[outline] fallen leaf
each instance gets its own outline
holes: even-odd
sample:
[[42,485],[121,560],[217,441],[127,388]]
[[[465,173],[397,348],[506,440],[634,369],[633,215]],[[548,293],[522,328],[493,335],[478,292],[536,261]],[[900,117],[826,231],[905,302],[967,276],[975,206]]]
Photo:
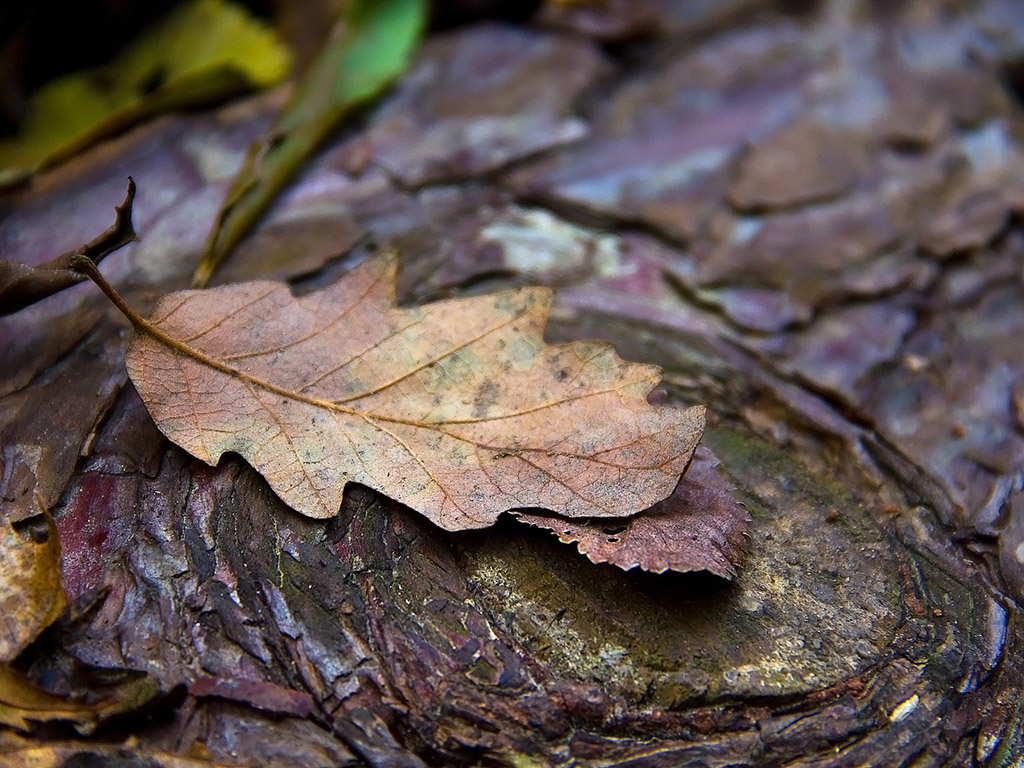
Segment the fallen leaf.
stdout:
[[338,126],[342,120],[382,92],[403,72],[422,34],[427,19],[427,3],[423,0],[351,0],[321,52],[303,75],[294,93],[263,139],[253,144],[219,211],[193,278],[194,287],[205,286],[219,265],[250,228],[300,166]]
[[41,744],[35,739],[20,738],[11,734],[4,734],[0,747],[3,751],[5,768],[68,768],[72,766],[144,766],[148,768],[226,768],[230,765],[238,766],[237,760],[225,763],[210,756],[201,744],[192,745],[186,754],[177,754],[139,744],[137,737],[130,737],[122,743],[98,743],[94,741],[74,740],[51,741]]
[[367,485],[414,509],[447,530],[485,527],[510,508],[548,508],[568,517],[625,516],[648,507],[671,493],[704,431],[704,406],[679,409],[649,405],[646,398],[660,378],[660,368],[620,360],[609,343],[595,341],[546,346],[541,336],[553,295],[547,288],[528,288],[404,309],[393,305],[397,255],[387,254],[369,260],[332,286],[298,299],[282,283],[256,282],[172,294],[162,300],[148,322],[134,313],[85,259],[82,267],[135,324],[136,332],[126,356],[128,372],[158,426],[170,439],[212,466],[229,450],[241,454],[260,472],[285,503],[307,515],[321,519],[337,514],[347,482]]
[[314,701],[311,695],[304,691],[298,691],[266,681],[231,677],[218,677],[200,676],[188,686],[190,695],[197,698],[209,697],[240,702],[256,709],[303,718],[308,717],[315,707]]
[[580,552],[595,563],[611,563],[625,570],[636,567],[657,573],[669,570],[684,572],[703,570],[731,579],[744,551],[749,515],[738,503],[726,482],[715,468],[719,462],[707,448],[698,447],[690,467],[670,497],[629,518],[592,521],[569,521],[556,516],[522,512],[516,516],[523,522],[553,531],[563,543],[576,543]]
[[[3,535],[0,541],[0,638],[0,662],[6,663],[14,659],[48,626],[55,620],[65,606],[66,599],[60,576],[60,543],[52,521],[47,513],[15,521],[4,516],[2,524]],[[16,478],[11,487],[27,487],[28,477],[23,484]],[[25,465],[17,465],[16,471]]]
[[48,693],[37,687],[34,682],[8,667],[0,664],[0,723],[22,730],[29,730],[31,724],[58,720],[72,723],[80,733],[89,733],[104,719],[138,709],[159,693],[159,687],[152,678],[142,676],[121,684],[115,688],[105,697],[95,702],[79,702]]
[[[74,438],[77,429],[71,428],[60,404],[46,409],[61,430],[51,431],[53,441],[39,435],[38,405],[32,408],[34,428],[29,436],[20,430],[18,397],[13,397],[0,421],[0,598],[0,665],[12,661],[60,615],[67,602],[61,579],[61,546],[50,512],[80,453]],[[123,205],[116,207],[116,223],[95,239],[38,267],[0,259],[0,315],[14,312],[86,278],[74,265],[80,257],[96,263],[136,237],[130,219],[135,187],[131,178]],[[72,453],[65,465],[67,475],[58,480],[62,463],[57,457],[62,450],[50,451],[47,444],[59,443]],[[44,397],[34,403],[51,401]]]
[[736,163],[735,175],[728,187],[728,197],[736,209],[749,212],[767,209],[788,208],[836,198],[845,193],[855,184],[860,171],[863,139],[850,132],[842,132],[809,120],[797,120],[748,148]]

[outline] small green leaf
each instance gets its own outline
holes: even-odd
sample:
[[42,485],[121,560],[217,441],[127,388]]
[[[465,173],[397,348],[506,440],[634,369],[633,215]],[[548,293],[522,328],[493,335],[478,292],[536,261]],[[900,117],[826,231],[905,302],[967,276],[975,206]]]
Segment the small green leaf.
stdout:
[[221,207],[193,279],[193,285],[199,287],[206,284],[219,264],[249,229],[303,162],[351,111],[374,98],[402,74],[422,34],[428,14],[427,0],[352,0],[322,51],[306,72],[291,99],[265,137],[252,146]]

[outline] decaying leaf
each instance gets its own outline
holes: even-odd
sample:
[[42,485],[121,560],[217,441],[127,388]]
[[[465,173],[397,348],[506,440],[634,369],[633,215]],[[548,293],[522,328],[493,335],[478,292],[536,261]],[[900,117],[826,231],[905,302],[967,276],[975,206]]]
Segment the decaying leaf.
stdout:
[[389,254],[371,259],[327,289],[296,299],[283,283],[257,282],[172,294],[162,300],[148,322],[133,313],[87,261],[82,265],[134,324],[137,331],[126,356],[129,374],[162,432],[193,455],[213,465],[228,450],[245,456],[286,503],[308,516],[323,518],[337,514],[346,483],[359,482],[406,504],[447,530],[487,527],[505,510],[527,507],[549,508],[569,517],[626,516],[650,506],[670,494],[690,460],[704,427],[704,406],[681,409],[652,406],[645,399],[660,378],[658,367],[623,362],[607,342],[546,345],[541,337],[553,294],[546,288],[528,288],[404,309],[393,304],[397,257]]
[[595,563],[611,563],[625,570],[636,567],[657,573],[669,570],[684,572],[703,570],[731,579],[743,554],[749,516],[733,496],[726,482],[715,468],[719,462],[709,450],[702,446],[696,450],[691,465],[671,496],[630,518],[571,521],[551,515],[525,513],[517,515],[522,521],[553,531],[564,544],[576,542],[579,551]]
[[60,542],[49,515],[39,515],[24,520],[14,521],[4,516],[0,523],[2,538],[0,542],[0,662],[6,663],[12,660],[48,626],[56,619],[67,603],[60,576]]
[[[19,431],[16,419],[0,424],[0,665],[12,661],[60,615],[67,602],[61,579],[61,546],[50,512],[67,478],[57,467],[64,463],[69,476],[80,444],[74,441],[60,404],[55,405],[44,395],[37,402],[47,402],[52,425],[60,424],[59,441],[69,442],[71,455],[63,463],[44,445],[48,440]],[[33,266],[0,259],[0,315],[12,313],[86,278],[74,265],[79,258],[96,263],[135,238],[130,214],[136,188],[130,177],[125,201],[116,208],[115,223],[95,239],[44,264]],[[12,414],[20,409],[9,399]],[[93,389],[93,394],[100,400],[101,394]]]
[[67,768],[71,766],[143,766],[151,768],[226,768],[227,764],[202,753],[201,747],[197,745],[193,750],[196,754],[178,755],[161,750],[142,747],[133,739],[123,744],[114,744],[76,741],[50,742],[43,744],[27,740],[7,745],[4,751],[6,768]]
[[137,709],[159,693],[159,687],[152,678],[141,676],[117,686],[106,697],[94,702],[75,701],[48,693],[40,689],[30,680],[5,665],[0,665],[0,723],[22,730],[28,730],[32,723],[42,723],[56,720],[70,722],[81,733],[89,733],[103,720],[112,716]]

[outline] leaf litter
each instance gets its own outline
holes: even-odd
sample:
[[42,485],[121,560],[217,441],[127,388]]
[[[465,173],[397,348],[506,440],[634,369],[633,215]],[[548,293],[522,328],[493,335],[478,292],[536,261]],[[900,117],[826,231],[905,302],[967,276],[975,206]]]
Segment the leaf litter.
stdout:
[[376,97],[404,72],[425,28],[429,12],[426,0],[353,0],[346,4],[323,47],[297,84],[294,92],[265,136],[252,145],[221,206],[193,278],[193,287],[204,287],[234,246],[242,239],[288,181],[319,146],[349,116]]
[[[0,724],[25,731],[52,721],[66,721],[81,733],[89,733],[103,720],[141,707],[160,692],[156,681],[143,675],[89,690],[83,699],[50,692],[15,665],[30,646],[68,612],[68,600],[62,575],[62,549],[51,511],[72,472],[82,440],[97,415],[87,407],[77,412],[67,399],[50,397],[54,390],[38,385],[22,390],[9,401],[14,418],[0,420],[0,670]],[[34,267],[0,259],[0,315],[17,311],[85,279],[76,265],[80,259],[95,264],[136,237],[130,217],[135,187],[130,178],[126,199],[116,210],[116,222],[95,239],[46,263]],[[94,406],[101,411],[105,393],[112,391],[97,349],[86,346],[82,352],[89,360],[85,370],[65,368],[55,379],[74,380],[83,392],[94,392]],[[59,430],[64,441],[37,443],[38,431],[24,431],[16,416],[27,399],[48,403],[43,420],[34,419],[34,427],[46,433]],[[84,425],[80,418],[83,412],[89,415]]]

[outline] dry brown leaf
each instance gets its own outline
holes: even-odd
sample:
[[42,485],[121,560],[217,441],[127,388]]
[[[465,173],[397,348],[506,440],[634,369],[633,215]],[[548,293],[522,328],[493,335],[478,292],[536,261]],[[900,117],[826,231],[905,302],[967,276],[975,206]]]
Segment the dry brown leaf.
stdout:
[[111,743],[79,740],[48,741],[42,744],[36,739],[29,739],[5,732],[0,739],[0,750],[3,750],[5,768],[68,768],[72,766],[144,766],[148,768],[226,768],[238,765],[237,761],[227,764],[212,758],[201,745],[193,745],[186,754],[181,755],[141,745],[138,739],[130,738],[122,743]]
[[529,288],[405,309],[393,303],[397,256],[389,253],[369,260],[333,286],[297,299],[283,283],[257,282],[172,294],[161,301],[149,322],[135,316],[93,270],[90,274],[132,319],[137,331],[126,357],[129,374],[162,432],[195,456],[213,465],[229,450],[245,456],[290,507],[315,518],[337,514],[347,482],[362,483],[408,505],[447,530],[485,527],[510,508],[543,507],[569,517],[622,516],[644,509],[671,494],[704,430],[704,406],[681,409],[651,406],[645,398],[661,377],[658,367],[624,362],[605,341],[546,345],[541,337],[553,294],[546,288]]
[[12,660],[48,626],[55,620],[66,605],[66,597],[61,581],[59,540],[51,518],[47,514],[34,516],[22,521],[2,520],[3,539],[0,543],[0,662],[6,663]]
[[152,678],[140,677],[122,684],[111,690],[106,697],[94,702],[80,702],[54,695],[43,691],[32,681],[7,666],[0,666],[0,723],[22,730],[30,730],[31,724],[58,720],[69,722],[81,733],[89,733],[103,720],[112,716],[137,709],[150,700],[160,691]]
[[563,543],[577,543],[579,551],[595,563],[611,563],[625,570],[636,567],[657,573],[671,570],[683,572],[706,570],[726,578],[732,578],[743,553],[750,517],[733,496],[728,485],[715,468],[719,462],[707,448],[699,447],[688,470],[671,496],[630,518],[593,521],[568,521],[554,516],[526,513],[517,515],[522,521],[553,531]]

